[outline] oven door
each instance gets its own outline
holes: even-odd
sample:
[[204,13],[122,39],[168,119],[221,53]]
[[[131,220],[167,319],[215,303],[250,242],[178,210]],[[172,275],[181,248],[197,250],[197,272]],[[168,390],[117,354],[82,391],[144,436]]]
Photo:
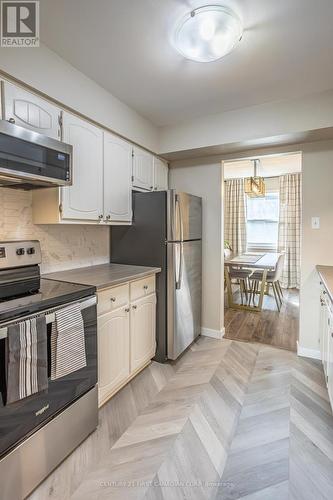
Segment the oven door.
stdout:
[[38,393],[14,403],[4,406],[4,397],[6,389],[5,368],[5,339],[0,339],[0,385],[2,397],[0,401],[0,457],[6,453],[65,408],[91,389],[97,382],[97,327],[96,296],[80,301],[84,325],[87,366],[56,380],[51,380],[51,324],[48,319],[52,317],[52,309],[38,314],[47,314],[48,352],[48,391]]

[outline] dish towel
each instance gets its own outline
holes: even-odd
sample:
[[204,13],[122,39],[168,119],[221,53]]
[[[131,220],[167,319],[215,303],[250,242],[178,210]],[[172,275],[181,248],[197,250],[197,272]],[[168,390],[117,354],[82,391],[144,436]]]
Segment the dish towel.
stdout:
[[74,304],[55,312],[55,320],[52,324],[51,337],[51,380],[55,380],[69,374],[86,366],[86,355],[85,346],[84,325],[81,311],[80,304]]
[[8,333],[6,346],[7,354],[7,404],[20,400],[47,389],[48,385],[47,360],[47,335],[46,320],[45,316],[40,316],[15,324],[8,326]]

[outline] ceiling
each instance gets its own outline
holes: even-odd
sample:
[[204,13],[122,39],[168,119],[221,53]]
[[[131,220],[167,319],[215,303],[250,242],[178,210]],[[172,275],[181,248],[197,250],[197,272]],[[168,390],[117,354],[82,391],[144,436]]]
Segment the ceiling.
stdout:
[[104,0],[44,0],[40,2],[41,18],[41,41],[74,66],[159,127],[207,115],[263,103],[282,100],[326,90],[333,88],[333,0],[218,0],[211,3],[232,7],[243,20],[245,30],[242,41],[232,53],[219,61],[212,63],[198,63],[185,60],[172,46],[171,39],[174,26],[181,17],[195,7],[210,3],[206,0]]

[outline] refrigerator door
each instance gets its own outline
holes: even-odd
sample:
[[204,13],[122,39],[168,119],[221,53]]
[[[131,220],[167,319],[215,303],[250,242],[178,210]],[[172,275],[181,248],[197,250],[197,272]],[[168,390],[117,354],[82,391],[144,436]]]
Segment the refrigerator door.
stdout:
[[168,243],[168,350],[168,358],[174,360],[189,346],[200,333],[201,329],[201,294],[202,278],[201,274],[202,248],[202,244],[201,240],[186,242]]
[[111,252],[111,262],[115,263],[159,267],[163,270],[156,276],[156,291],[157,299],[156,322],[156,336],[157,346],[155,360],[164,363],[167,359],[167,248],[166,244],[167,226],[167,193],[163,191],[146,193],[140,192],[134,192],[132,201],[133,211],[133,222],[131,226],[113,226],[110,242]]
[[202,198],[182,192],[177,192],[174,190],[168,190],[168,230],[167,235],[168,241],[185,241],[201,239],[202,235]]

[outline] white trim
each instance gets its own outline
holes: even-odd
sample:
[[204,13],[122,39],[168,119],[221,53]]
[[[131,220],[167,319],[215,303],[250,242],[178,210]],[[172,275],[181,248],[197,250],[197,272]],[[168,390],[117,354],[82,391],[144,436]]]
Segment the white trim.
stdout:
[[299,344],[297,340],[297,355],[301,357],[311,358],[314,359],[321,359],[321,355],[320,350],[311,349],[302,347]]
[[201,335],[204,336],[217,339],[221,339],[223,338],[225,333],[225,329],[224,328],[221,330],[216,330],[202,327],[201,330]]

